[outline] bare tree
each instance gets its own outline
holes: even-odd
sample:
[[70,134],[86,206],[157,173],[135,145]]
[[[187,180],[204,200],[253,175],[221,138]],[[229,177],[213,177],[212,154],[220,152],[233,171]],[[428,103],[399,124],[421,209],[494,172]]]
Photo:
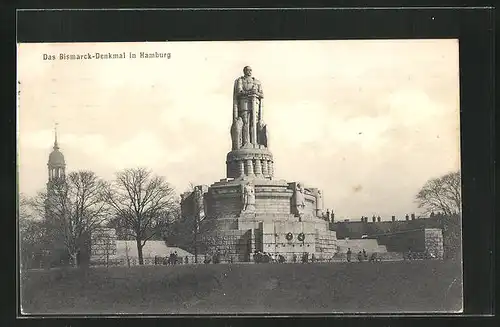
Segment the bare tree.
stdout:
[[416,196],[416,200],[420,208],[424,209],[426,214],[433,212],[441,212],[445,215],[448,216],[460,214],[461,210],[461,179],[460,172],[452,172],[437,178],[433,178],[428,180]]
[[47,240],[43,217],[38,215],[36,210],[33,210],[33,199],[30,198],[23,194],[20,194],[18,198],[19,245],[20,249],[21,263],[22,268],[32,267],[36,263],[39,268],[42,263],[40,260],[45,245]]
[[130,251],[130,247],[127,239],[125,242],[125,250],[126,260],[128,268],[130,268],[131,265],[130,260],[130,254],[129,256]]
[[38,198],[38,209],[44,211],[48,231],[51,235],[52,241],[61,240],[70,256],[74,266],[80,265],[77,259],[79,252],[86,253],[88,249],[85,248],[92,232],[103,225],[108,218],[110,213],[110,208],[105,200],[105,183],[92,171],[83,170],[76,172],[72,172],[64,179],[59,180],[52,183],[47,193],[39,193]]
[[142,249],[147,241],[158,234],[178,205],[174,190],[166,181],[163,177],[154,175],[151,171],[144,168],[136,168],[132,169],[126,169],[116,174],[116,179],[109,185],[107,195],[107,201],[114,209],[120,225],[123,226],[127,234],[135,239],[137,246],[139,263],[141,266],[144,262]]

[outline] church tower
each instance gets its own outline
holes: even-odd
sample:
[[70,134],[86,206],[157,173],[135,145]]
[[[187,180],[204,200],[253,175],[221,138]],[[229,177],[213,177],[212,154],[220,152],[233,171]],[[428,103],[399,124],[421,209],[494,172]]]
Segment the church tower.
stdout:
[[65,182],[65,168],[66,166],[64,156],[60,150],[57,139],[57,126],[55,130],[53,151],[50,153],[48,163],[47,162],[48,170],[48,175],[47,190],[49,194],[54,184],[58,182]]

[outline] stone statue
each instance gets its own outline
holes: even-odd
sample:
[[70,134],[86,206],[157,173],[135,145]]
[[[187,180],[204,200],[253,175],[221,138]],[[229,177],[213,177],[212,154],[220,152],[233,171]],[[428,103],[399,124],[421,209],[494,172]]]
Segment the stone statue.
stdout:
[[242,137],[243,121],[241,117],[238,117],[233,123],[231,127],[232,148],[232,150],[236,150],[242,147]]
[[315,195],[316,197],[316,216],[318,217],[322,217],[323,211],[323,197],[322,192],[321,190],[317,190]]
[[194,207],[195,205],[194,211],[197,217],[197,218],[201,219],[204,218],[205,214],[204,209],[204,199],[201,187],[197,186],[196,188],[195,186],[194,197]]
[[262,106],[263,92],[261,83],[252,76],[252,70],[248,65],[243,69],[244,75],[235,80],[233,98],[233,123],[240,117],[242,120],[242,143],[244,147],[251,144],[257,145],[257,128],[258,124],[262,119]]
[[253,186],[249,183],[243,185],[243,193],[242,191],[243,199],[243,210],[241,211],[248,212],[253,211],[255,208],[255,191]]
[[268,145],[268,131],[267,126],[261,119],[258,124],[258,144],[265,146],[267,149]]
[[295,204],[296,214],[300,217],[304,214],[305,206],[305,201],[304,188],[301,183],[297,183],[294,192]]

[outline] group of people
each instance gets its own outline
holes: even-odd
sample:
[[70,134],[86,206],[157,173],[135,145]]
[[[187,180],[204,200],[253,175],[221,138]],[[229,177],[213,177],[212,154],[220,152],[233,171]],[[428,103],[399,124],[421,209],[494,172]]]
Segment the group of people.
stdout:
[[[255,263],[285,263],[286,259],[284,255],[279,253],[274,254],[257,250],[253,254],[253,259]],[[314,253],[310,255],[308,252],[301,253],[300,262],[303,263],[315,262],[316,260]],[[299,262],[298,254],[294,253],[292,256],[291,261],[293,263]]]
[[221,255],[219,251],[217,251],[211,256],[210,256],[207,254],[205,255],[204,260],[204,264],[211,264],[209,263],[218,264],[221,262]]
[[438,256],[434,253],[431,253],[427,251],[421,252],[413,252],[410,248],[407,252],[403,254],[403,259],[406,260],[415,260],[432,259],[436,259],[437,257]]
[[[377,256],[376,252],[373,252],[369,258],[367,253],[364,248],[363,250],[358,252],[357,257],[358,262],[367,261],[371,262],[380,261],[380,260]],[[347,249],[346,256],[347,262],[351,262],[352,260],[352,252],[350,248]]]
[[178,255],[177,251],[175,251],[170,253],[168,257],[163,257],[155,256],[154,261],[155,265],[163,264],[164,265],[168,265],[185,264],[189,264],[189,259],[187,255],[183,258]]
[[[303,263],[316,262],[316,258],[313,252],[311,255],[311,257],[309,257],[309,253],[308,252],[304,252],[301,257],[301,263]],[[298,259],[297,254],[293,254],[292,258],[292,262],[295,263],[299,260]]]
[[259,250],[255,250],[253,258],[255,263],[271,263],[275,262],[279,263],[283,263],[286,261],[285,257],[281,254],[277,254],[275,255],[267,252],[263,252]]

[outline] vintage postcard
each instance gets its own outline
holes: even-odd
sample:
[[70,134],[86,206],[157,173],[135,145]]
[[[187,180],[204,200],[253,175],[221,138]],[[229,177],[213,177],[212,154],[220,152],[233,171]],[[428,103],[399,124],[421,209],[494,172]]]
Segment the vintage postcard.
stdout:
[[17,48],[18,106],[19,253],[21,310],[24,315],[77,314],[147,314],[456,313],[463,309],[458,41],[451,39],[383,40],[94,43],[19,43]]

